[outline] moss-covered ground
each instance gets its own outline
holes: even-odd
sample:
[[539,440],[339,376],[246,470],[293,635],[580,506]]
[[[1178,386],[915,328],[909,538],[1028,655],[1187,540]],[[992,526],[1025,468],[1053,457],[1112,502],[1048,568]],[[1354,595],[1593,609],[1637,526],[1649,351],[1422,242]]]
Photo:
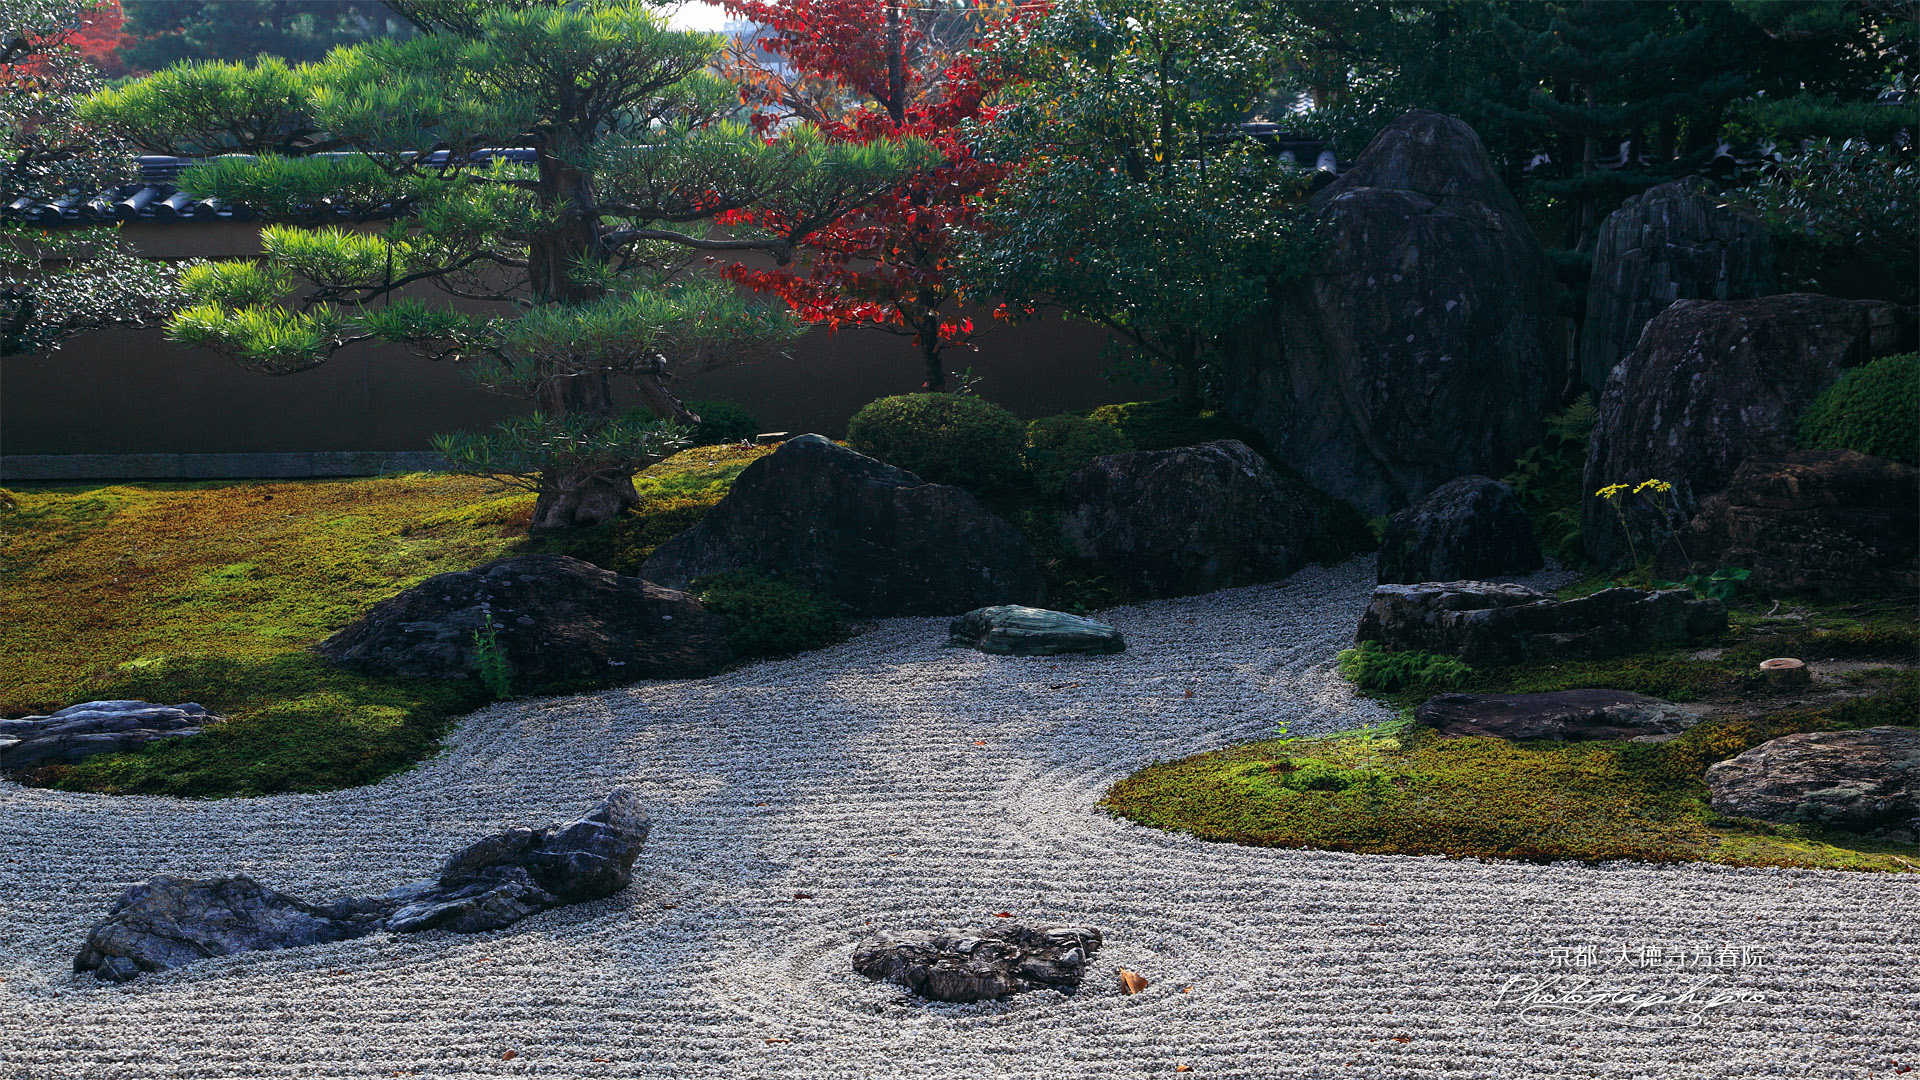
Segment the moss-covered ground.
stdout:
[[[1477,671],[1446,663],[1387,664],[1379,656],[1350,658],[1344,668],[1363,691],[1402,708],[1402,720],[1383,729],[1318,738],[1266,740],[1151,766],[1115,784],[1103,804],[1120,817],[1213,840],[1256,845],[1545,861],[1631,859],[1920,872],[1920,846],[1895,838],[1723,817],[1710,808],[1703,775],[1708,766],[1782,734],[1920,722],[1920,675],[1911,669],[1918,649],[1912,603],[1891,602],[1787,611],[1785,617],[1738,610],[1726,641],[1711,649],[1675,649],[1602,661],[1525,665]],[[1586,687],[1627,690],[1704,705],[1709,718],[1672,741],[1559,743],[1440,737],[1411,723],[1412,706],[1437,691],[1530,692]],[[1757,678],[1758,661],[1778,654],[1860,668],[1808,690],[1783,691]]]
[[469,478],[429,474],[325,481],[35,486],[0,493],[0,715],[23,715],[93,699],[134,698],[172,703],[196,701],[228,719],[199,738],[163,741],[133,754],[102,756],[40,772],[34,782],[75,790],[203,796],[322,790],[371,782],[431,755],[451,721],[488,700],[478,683],[369,679],[326,666],[308,648],[373,605],[428,577],[521,551],[555,550],[630,573],[656,544],[696,521],[762,448],[719,446],[684,451],[637,477],[641,507],[612,525],[561,537],[527,537],[533,497]]

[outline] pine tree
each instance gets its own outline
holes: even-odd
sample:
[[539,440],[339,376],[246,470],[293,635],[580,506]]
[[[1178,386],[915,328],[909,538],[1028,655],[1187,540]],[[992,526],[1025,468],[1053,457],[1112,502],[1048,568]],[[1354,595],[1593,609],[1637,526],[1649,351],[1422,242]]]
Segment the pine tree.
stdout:
[[[702,252],[766,251],[784,260],[804,238],[868,201],[928,155],[910,142],[834,143],[801,124],[768,141],[732,119],[738,91],[706,71],[723,42],[718,36],[672,32],[652,5],[625,0],[566,3],[486,0],[396,0],[391,4],[420,34],[337,49],[315,65],[189,63],[95,96],[83,111],[151,150],[211,158],[182,175],[183,186],[254,207],[276,221],[263,231],[263,258],[192,267],[183,281],[199,301],[169,324],[174,340],[218,349],[253,370],[287,374],[321,364],[344,346],[369,339],[405,343],[427,356],[463,363],[489,387],[531,399],[537,410],[489,433],[445,435],[435,445],[459,466],[536,489],[535,528],[602,523],[638,501],[630,475],[676,445],[695,418],[668,388],[674,370],[723,362],[798,333],[785,315],[742,301],[727,284],[686,272]],[[714,235],[712,219],[747,207],[778,210],[783,228]],[[392,220],[382,228],[311,227],[310,213],[323,205]],[[615,408],[615,381],[629,383],[652,415],[634,419]],[[431,304],[419,296],[431,288],[449,299]]]

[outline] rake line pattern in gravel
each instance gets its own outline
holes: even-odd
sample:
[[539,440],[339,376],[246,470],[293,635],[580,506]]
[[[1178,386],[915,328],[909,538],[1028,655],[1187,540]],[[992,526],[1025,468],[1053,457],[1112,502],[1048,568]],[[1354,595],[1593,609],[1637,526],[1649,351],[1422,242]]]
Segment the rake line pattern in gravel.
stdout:
[[[1371,587],[1370,561],[1300,572],[1291,582],[1110,612],[1131,645],[1122,656],[1022,659],[944,649],[941,620],[895,619],[832,649],[703,680],[493,706],[466,720],[441,756],[377,786],[328,794],[210,802],[100,797],[0,786],[6,850],[0,869],[0,1076],[11,1078],[640,1076],[644,1077],[1162,1077],[1187,1064],[1195,1077],[1861,1076],[1920,1061],[1914,883],[1895,876],[1686,866],[1539,866],[1236,848],[1116,822],[1095,808],[1108,784],[1143,764],[1262,735],[1283,719],[1301,734],[1385,720],[1380,707],[1354,699],[1332,668]],[[238,870],[306,898],[375,891],[427,874],[445,853],[508,822],[539,824],[578,813],[617,784],[637,789],[657,820],[629,891],[471,938],[437,932],[218,959],[114,988],[70,976],[70,955],[119,890],[158,872],[199,875]],[[1041,992],[976,1006],[925,1005],[849,971],[851,947],[867,931],[988,923],[1002,910],[1033,921],[1098,925],[1109,939],[1078,996]],[[1542,1030],[1494,999],[1508,978],[1549,975],[1552,949],[1747,944],[1774,962],[1729,973],[1719,985],[1760,998],[1711,1011],[1695,1029],[1655,1032],[1580,1018]],[[1114,972],[1124,966],[1154,981],[1143,994],[1122,996]]]

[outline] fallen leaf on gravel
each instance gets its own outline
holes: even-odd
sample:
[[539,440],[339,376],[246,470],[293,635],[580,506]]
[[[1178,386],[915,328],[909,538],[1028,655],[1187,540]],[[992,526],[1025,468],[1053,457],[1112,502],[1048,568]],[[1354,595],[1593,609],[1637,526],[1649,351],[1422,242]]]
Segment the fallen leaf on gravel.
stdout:
[[812,899],[815,897],[811,894],[801,892],[797,892],[792,895],[795,900],[801,900]]
[[1120,981],[1124,994],[1131,995],[1139,993],[1150,985],[1148,980],[1138,974],[1126,969],[1120,969],[1119,974]]
[[1192,698],[1195,696],[1194,689],[1188,688],[1185,692],[1184,696],[1187,698]]
[[1410,1037],[1404,1036],[1396,1036],[1391,1039],[1398,1043],[1407,1043],[1411,1041]]
[[987,744],[981,740],[976,740],[973,745],[980,746],[984,746]]
[[786,1044],[791,1042],[790,1039],[774,1037],[769,1037],[764,1040],[768,1044]]
[[998,912],[993,914],[995,918],[1009,918],[1013,917],[1011,912]]
[[516,1051],[512,1050],[505,1050],[502,1055],[502,1060],[511,1060],[517,1056]]
[[1177,1073],[1194,1071],[1191,1066],[1181,1065],[1176,1067],[1174,1071]]
[[1189,986],[1182,988],[1181,993],[1189,993],[1193,990],[1193,986]]
[[600,1057],[596,1057],[591,1060],[596,1063],[609,1063],[611,1059]]

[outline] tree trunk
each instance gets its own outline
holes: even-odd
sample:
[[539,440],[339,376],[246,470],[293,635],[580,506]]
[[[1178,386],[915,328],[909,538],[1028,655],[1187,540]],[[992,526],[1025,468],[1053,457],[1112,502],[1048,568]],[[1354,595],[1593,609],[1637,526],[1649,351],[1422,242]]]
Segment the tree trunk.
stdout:
[[[573,270],[583,260],[603,253],[590,174],[567,163],[580,157],[582,147],[555,145],[559,137],[550,136],[540,144],[538,201],[541,208],[557,211],[554,225],[530,238],[529,280],[536,304],[589,302],[601,294],[597,287],[574,280]],[[543,529],[593,525],[612,519],[639,501],[630,477],[583,465],[543,469],[531,529]],[[603,368],[571,365],[565,362],[542,361],[534,373],[536,405],[549,417],[585,416],[610,420],[615,416],[610,373]],[[657,396],[672,404],[667,414],[691,415],[656,383]]]
[[1185,342],[1177,347],[1174,366],[1177,403],[1183,411],[1198,412],[1201,407],[1197,350],[1193,343]]

